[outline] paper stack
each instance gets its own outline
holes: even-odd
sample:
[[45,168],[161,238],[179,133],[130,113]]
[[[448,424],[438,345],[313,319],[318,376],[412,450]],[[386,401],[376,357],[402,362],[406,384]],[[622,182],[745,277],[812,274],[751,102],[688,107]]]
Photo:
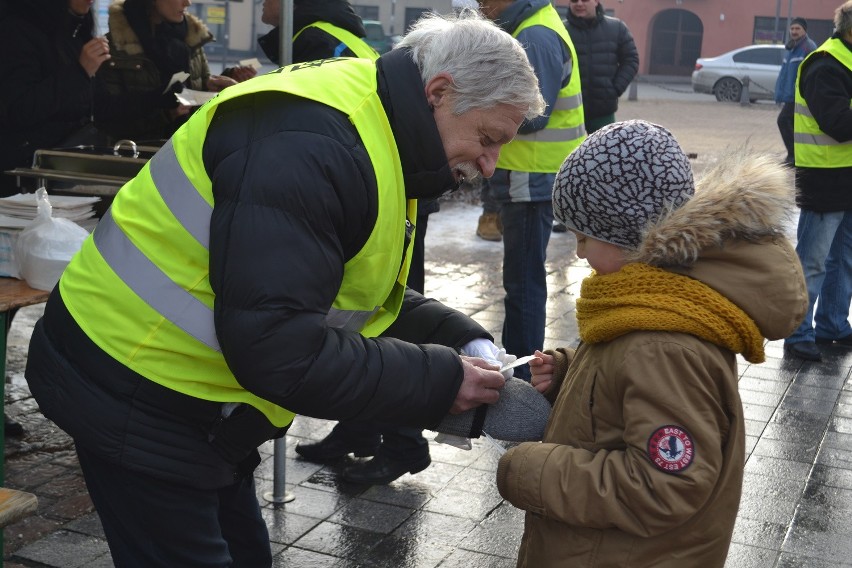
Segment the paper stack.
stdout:
[[[49,195],[48,198],[52,207],[52,216],[66,218],[78,224],[91,231],[97,222],[95,216],[94,205],[101,200],[98,196],[65,196]],[[22,229],[36,217],[37,211],[36,193],[26,193],[0,198],[0,229]]]

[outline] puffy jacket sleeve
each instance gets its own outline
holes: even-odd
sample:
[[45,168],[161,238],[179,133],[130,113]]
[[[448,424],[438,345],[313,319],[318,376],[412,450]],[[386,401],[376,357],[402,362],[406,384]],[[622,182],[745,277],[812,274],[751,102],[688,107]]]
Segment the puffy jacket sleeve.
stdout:
[[260,97],[240,97],[241,109],[214,117],[205,146],[205,165],[212,180],[215,201],[210,230],[210,281],[216,295],[214,311],[216,329],[223,354],[238,382],[249,391],[299,414],[332,419],[381,419],[388,422],[424,427],[439,420],[451,407],[463,375],[460,358],[452,348],[433,344],[416,344],[390,337],[366,338],[355,332],[328,327],[325,319],[342,283],[344,264],[362,245],[374,226],[369,204],[376,201],[375,179],[369,160],[349,120],[322,105],[291,99],[262,103]]
[[516,39],[524,46],[525,51],[538,79],[540,91],[547,105],[546,113],[531,120],[525,120],[519,129],[520,134],[528,134],[546,128],[550,115],[558,97],[559,91],[570,80],[570,75],[566,73],[567,68],[566,63],[567,59],[565,47],[556,32],[544,26],[532,26],[521,31]]
[[618,25],[617,50],[617,71],[613,79],[613,85],[619,97],[625,92],[636,75],[639,67],[639,55],[632,35],[625,23],[619,20]]
[[436,344],[448,346],[458,350],[470,341],[479,338],[486,338],[493,341],[493,336],[480,325],[468,316],[433,299],[425,297],[413,290],[407,289],[402,309],[398,318],[385,332],[382,336],[395,338],[408,342],[422,344]]
[[[623,409],[623,443],[620,449],[592,451],[558,443],[523,443],[511,449],[499,461],[497,480],[500,493],[515,506],[547,518],[572,525],[598,529],[614,527],[634,535],[652,536],[679,526],[697,512],[709,499],[716,486],[723,463],[723,441],[730,427],[716,385],[719,376],[729,372],[718,360],[675,343],[662,341],[647,343],[629,353],[619,365],[619,374],[612,389],[606,389],[598,376],[594,399],[596,406],[606,397],[617,397]],[[650,460],[648,446],[650,435],[665,425],[679,425],[688,433],[695,447],[694,461],[677,474],[660,471]],[[549,430],[566,417],[552,416]]]

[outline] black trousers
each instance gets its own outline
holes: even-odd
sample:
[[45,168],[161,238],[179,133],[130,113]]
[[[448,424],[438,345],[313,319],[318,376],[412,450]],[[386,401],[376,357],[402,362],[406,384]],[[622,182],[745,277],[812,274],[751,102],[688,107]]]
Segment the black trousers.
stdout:
[[785,160],[789,165],[794,165],[794,103],[790,102],[784,102],[782,106],[781,110],[777,118],[777,122],[778,128],[787,151],[787,155]]
[[272,566],[268,531],[257,500],[253,476],[249,475],[229,486],[215,490],[203,490],[170,483],[116,466],[78,444],[77,453],[89,493],[102,522],[114,563],[117,568],[232,567],[260,568]]

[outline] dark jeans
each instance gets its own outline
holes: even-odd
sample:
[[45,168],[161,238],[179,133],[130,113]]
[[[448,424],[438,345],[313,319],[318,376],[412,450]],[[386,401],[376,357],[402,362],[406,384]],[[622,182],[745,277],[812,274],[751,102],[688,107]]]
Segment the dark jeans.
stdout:
[[494,199],[490,190],[490,185],[487,178],[482,178],[480,181],[481,184],[480,189],[480,197],[483,207],[483,214],[492,213],[499,213],[501,207],[499,202]]
[[778,128],[787,151],[787,155],[785,160],[790,166],[794,164],[794,102],[787,102],[782,104],[781,110],[777,118],[777,122]]
[[592,133],[607,125],[615,122],[615,115],[616,114],[612,113],[607,115],[593,118],[586,118],[585,122],[585,126],[587,135]]
[[[547,294],[545,260],[553,220],[552,205],[550,201],[538,202],[512,202],[502,204],[501,219],[503,226],[504,258],[503,265],[503,284],[506,294],[505,301],[505,318],[502,333],[502,343],[507,352],[520,357],[532,354],[537,349],[543,349]],[[515,376],[527,380],[531,379],[528,364],[515,369]]]
[[230,567],[263,568],[272,564],[269,536],[256,496],[253,476],[249,475],[229,486],[216,490],[204,490],[170,483],[117,466],[78,445],[77,454],[90,496],[100,517],[116,568]]

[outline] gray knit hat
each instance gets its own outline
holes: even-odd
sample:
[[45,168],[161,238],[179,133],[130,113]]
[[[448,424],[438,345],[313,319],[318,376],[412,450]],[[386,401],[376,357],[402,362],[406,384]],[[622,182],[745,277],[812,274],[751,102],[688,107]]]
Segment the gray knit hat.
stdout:
[[552,195],[554,217],[568,228],[593,238],[632,250],[637,250],[645,229],[659,218],[664,211],[678,208],[690,199],[694,192],[694,183],[692,169],[688,159],[670,132],[661,126],[639,120],[631,120],[608,125],[593,133],[565,159],[556,177]]

